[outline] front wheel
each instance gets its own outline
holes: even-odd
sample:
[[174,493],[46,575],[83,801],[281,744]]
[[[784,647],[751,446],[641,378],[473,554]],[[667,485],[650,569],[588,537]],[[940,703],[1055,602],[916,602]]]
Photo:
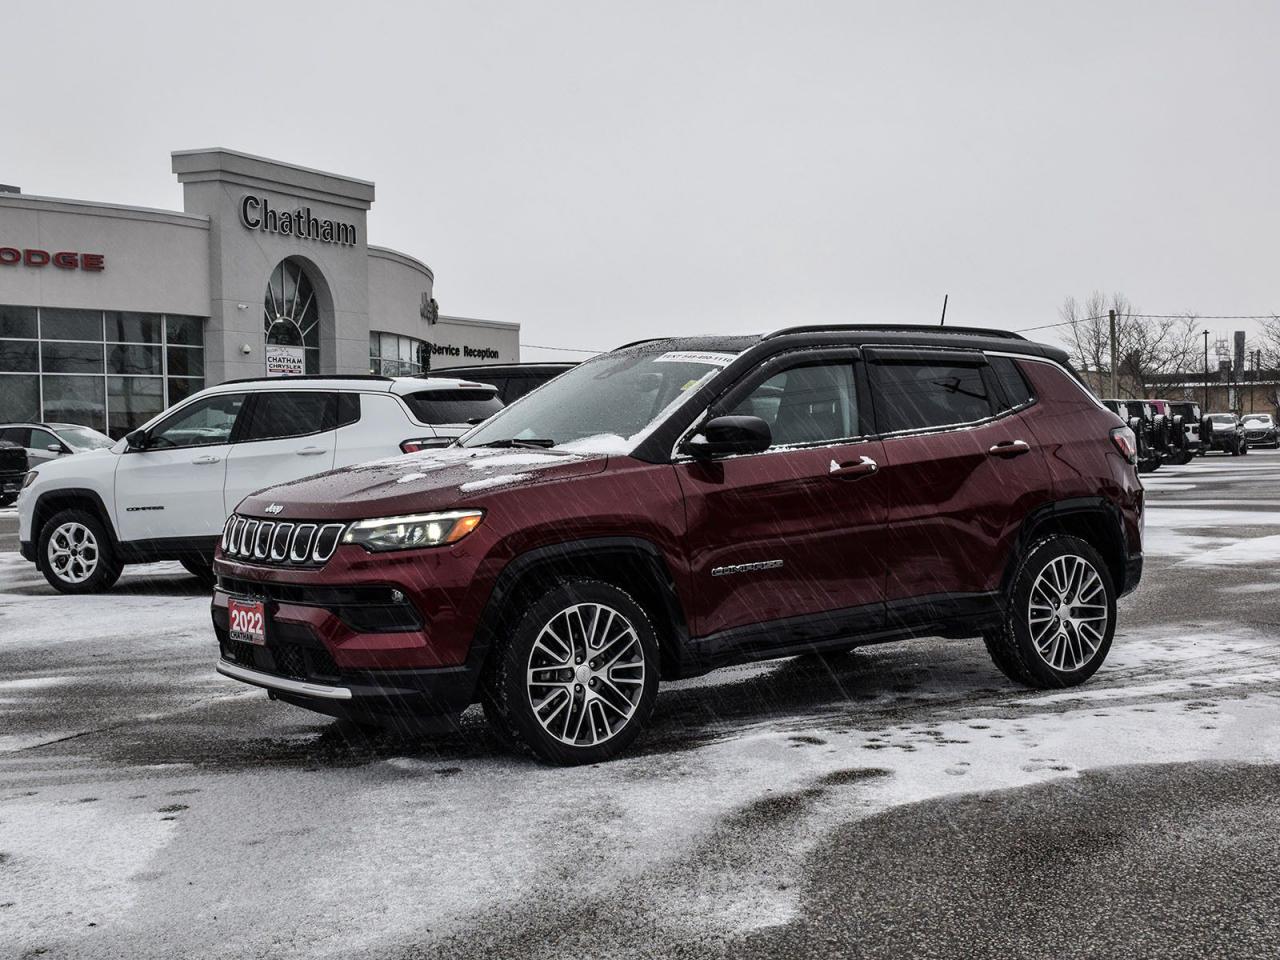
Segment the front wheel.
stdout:
[[650,716],[658,688],[659,656],[656,631],[644,609],[626,592],[600,580],[576,579],[556,583],[530,602],[514,629],[494,651],[482,693],[484,712],[504,743],[526,747],[545,761],[567,765],[599,762],[616,756],[634,740]]
[[49,584],[60,592],[71,594],[93,593],[108,590],[122,573],[122,564],[116,559],[113,547],[104,525],[95,515],[83,510],[67,509],[56,514],[41,527],[37,546],[39,567]]
[[1117,598],[1110,574],[1099,553],[1088,543],[1076,537],[1055,535],[1034,544],[1015,574],[1000,628],[984,635],[985,643],[997,667],[1013,681],[1036,688],[1058,688],[1077,685],[1091,677],[1105,659],[1114,637]]

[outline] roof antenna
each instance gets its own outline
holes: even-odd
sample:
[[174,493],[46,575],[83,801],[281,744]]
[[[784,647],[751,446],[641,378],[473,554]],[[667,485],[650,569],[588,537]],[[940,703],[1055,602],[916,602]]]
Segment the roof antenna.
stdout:
[[947,306],[949,294],[944,294],[944,304],[943,302],[941,317],[939,327],[944,326]]

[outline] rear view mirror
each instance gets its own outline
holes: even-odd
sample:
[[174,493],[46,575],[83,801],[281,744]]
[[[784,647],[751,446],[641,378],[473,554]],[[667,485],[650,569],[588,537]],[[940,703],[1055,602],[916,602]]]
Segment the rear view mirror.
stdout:
[[753,416],[719,416],[711,419],[693,436],[683,444],[682,450],[689,455],[700,458],[761,452],[772,444],[771,428],[763,419]]

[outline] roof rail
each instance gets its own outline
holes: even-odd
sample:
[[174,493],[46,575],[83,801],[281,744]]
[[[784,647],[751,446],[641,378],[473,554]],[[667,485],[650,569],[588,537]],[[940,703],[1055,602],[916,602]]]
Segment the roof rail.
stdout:
[[1003,339],[1026,340],[1020,334],[1010,331],[986,328],[957,326],[950,327],[919,324],[822,324],[806,325],[783,328],[764,335],[762,341],[786,335],[840,331],[864,331],[967,335],[972,336],[985,336]]
[[310,374],[306,375],[299,375],[270,377],[266,376],[242,378],[223,381],[217,385],[237,384],[261,382],[334,380],[373,381],[387,382],[395,379],[387,376],[370,374]]

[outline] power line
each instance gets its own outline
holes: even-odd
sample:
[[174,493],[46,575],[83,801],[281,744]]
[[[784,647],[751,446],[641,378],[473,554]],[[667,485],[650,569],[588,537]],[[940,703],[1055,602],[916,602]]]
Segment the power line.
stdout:
[[598,354],[608,352],[604,350],[581,348],[571,348],[525,343],[521,342],[520,346],[526,348],[547,350],[563,352],[572,352],[579,353]]
[[[1280,314],[1248,315],[1214,315],[1198,314],[1189,312],[1180,314],[1159,314],[1131,313],[1117,314],[1130,318],[1153,319],[1233,320],[1271,320],[1279,318]],[[1022,333],[1054,328],[1108,318],[1107,314],[1070,320],[1026,328],[1020,328],[1014,332]]]

